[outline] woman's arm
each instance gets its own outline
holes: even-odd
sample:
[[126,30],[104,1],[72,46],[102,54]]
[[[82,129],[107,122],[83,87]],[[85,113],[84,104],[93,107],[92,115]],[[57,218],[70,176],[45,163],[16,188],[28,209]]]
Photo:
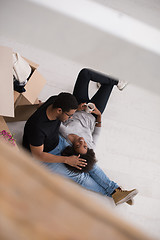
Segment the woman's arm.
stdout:
[[95,105],[95,109],[91,112],[94,113],[96,116],[97,114],[96,121],[96,125],[94,126],[99,127],[101,127],[101,113]]
[[101,115],[98,115],[96,121],[96,125],[94,126],[98,127],[101,127]]
[[96,119],[95,126],[94,130],[92,134],[93,140],[94,145],[96,145],[96,143],[99,137],[101,129],[101,120],[102,122],[101,117],[101,113],[95,105],[95,107],[94,111],[91,112],[97,115]]

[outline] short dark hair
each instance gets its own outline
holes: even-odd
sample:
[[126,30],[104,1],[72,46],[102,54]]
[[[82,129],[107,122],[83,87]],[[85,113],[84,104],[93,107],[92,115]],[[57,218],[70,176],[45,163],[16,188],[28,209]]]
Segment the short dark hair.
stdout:
[[[65,164],[67,168],[71,171],[78,172],[76,173],[88,172],[92,169],[94,165],[97,161],[93,149],[89,149],[88,147],[86,154],[80,154],[80,159],[81,158],[87,160],[87,165],[80,170],[80,169],[74,167],[67,164]],[[74,155],[78,156],[79,154],[80,153],[75,152],[74,147],[72,146],[67,146],[61,153],[62,156],[69,156],[67,157]]]
[[66,111],[68,112],[69,111],[72,109],[77,109],[78,107],[78,103],[74,95],[71,94],[66,92],[63,92],[59,94],[56,98],[53,104],[52,105],[53,108],[61,108],[63,112]]

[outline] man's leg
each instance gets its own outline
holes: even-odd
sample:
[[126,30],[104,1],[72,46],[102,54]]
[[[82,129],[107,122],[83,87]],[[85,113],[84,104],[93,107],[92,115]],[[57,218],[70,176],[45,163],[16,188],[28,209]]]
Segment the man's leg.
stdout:
[[50,153],[54,155],[59,155],[60,156],[62,151],[68,146],[70,145],[65,138],[60,135],[59,136],[59,142],[57,146],[52,150],[48,153]]
[[80,185],[86,189],[92,191],[99,193],[103,195],[106,195],[110,197],[110,195],[108,195],[105,189],[101,186],[91,177],[89,173],[76,173],[72,171],[68,170],[68,168],[64,165],[66,164],[60,163],[44,163],[45,166],[52,172],[60,175],[66,178],[68,178],[72,180]]
[[110,180],[103,171],[96,163],[93,168],[89,172],[90,175],[94,181],[104,188],[106,191],[106,195],[113,198],[114,201],[116,205],[126,202],[127,203],[130,205],[133,205],[133,197],[139,192],[135,189],[133,189],[129,191],[127,190],[122,190],[118,185],[118,184]]
[[[43,162],[43,165],[47,166],[50,170],[51,171],[58,174],[71,179],[75,182],[79,184],[85,188],[92,191],[100,193],[104,195],[107,195],[106,190],[92,179],[92,178],[89,173],[76,173],[72,171],[68,170],[68,168],[62,163],[51,163]],[[50,153],[54,155],[61,155],[61,151],[69,145],[71,145],[61,136],[59,136],[59,143],[56,148],[49,152]]]
[[94,182],[96,182],[106,190],[106,194],[111,197],[111,195],[114,191],[114,190],[118,188],[119,186],[118,184],[110,180],[100,167],[96,164],[95,164],[92,169],[92,170],[89,171],[90,176],[96,181]]
[[[57,146],[52,150],[49,153],[51,154],[60,156],[62,151],[68,146],[70,145],[66,140],[65,138],[60,135],[59,136],[59,142]],[[67,174],[66,170],[68,169],[65,169],[65,164],[64,167],[62,167],[60,166],[64,166],[60,163],[56,163],[42,162],[42,164],[48,167],[51,171],[56,172],[56,170],[58,174],[58,171],[62,171],[62,176],[63,175],[67,177],[68,172]],[[62,168],[62,170],[60,169]]]
[[[89,190],[105,195],[109,197],[112,197],[116,205],[127,201],[132,201],[131,199],[137,194],[137,190],[136,189],[129,191],[124,191],[119,188],[117,184],[112,181],[108,179],[106,175],[105,178],[102,173],[100,177],[98,176],[102,170],[101,171],[97,168],[91,173],[93,174],[87,173],[76,173],[67,169],[67,167],[62,163],[43,163],[49,168],[51,172],[56,173],[62,176],[70,179],[77,183],[86,189]],[[106,182],[106,178],[108,182]]]

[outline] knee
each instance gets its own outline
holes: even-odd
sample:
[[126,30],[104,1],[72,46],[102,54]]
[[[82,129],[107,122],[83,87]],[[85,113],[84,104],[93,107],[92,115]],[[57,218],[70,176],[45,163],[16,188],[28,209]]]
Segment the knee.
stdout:
[[83,70],[82,68],[80,72],[84,72],[88,71],[88,68],[83,68]]
[[84,69],[80,69],[82,70],[78,73],[82,75],[83,74],[84,75],[88,74],[89,70],[88,68],[82,68]]
[[90,173],[91,173],[97,170],[98,169],[99,169],[98,165],[95,163],[92,168],[89,172]]

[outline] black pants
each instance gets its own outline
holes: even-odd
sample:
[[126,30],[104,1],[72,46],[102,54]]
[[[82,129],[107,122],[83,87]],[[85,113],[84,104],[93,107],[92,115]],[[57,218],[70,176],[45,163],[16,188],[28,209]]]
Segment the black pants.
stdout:
[[[113,86],[118,84],[118,79],[115,79],[109,76],[103,74],[99,72],[89,69],[83,68],[79,73],[74,87],[73,94],[76,98],[79,104],[81,103],[88,102],[86,103],[90,102],[94,103],[101,113],[103,113],[113,88]],[[92,98],[90,100],[89,97],[88,90],[90,81],[98,82],[102,85],[101,86]]]

